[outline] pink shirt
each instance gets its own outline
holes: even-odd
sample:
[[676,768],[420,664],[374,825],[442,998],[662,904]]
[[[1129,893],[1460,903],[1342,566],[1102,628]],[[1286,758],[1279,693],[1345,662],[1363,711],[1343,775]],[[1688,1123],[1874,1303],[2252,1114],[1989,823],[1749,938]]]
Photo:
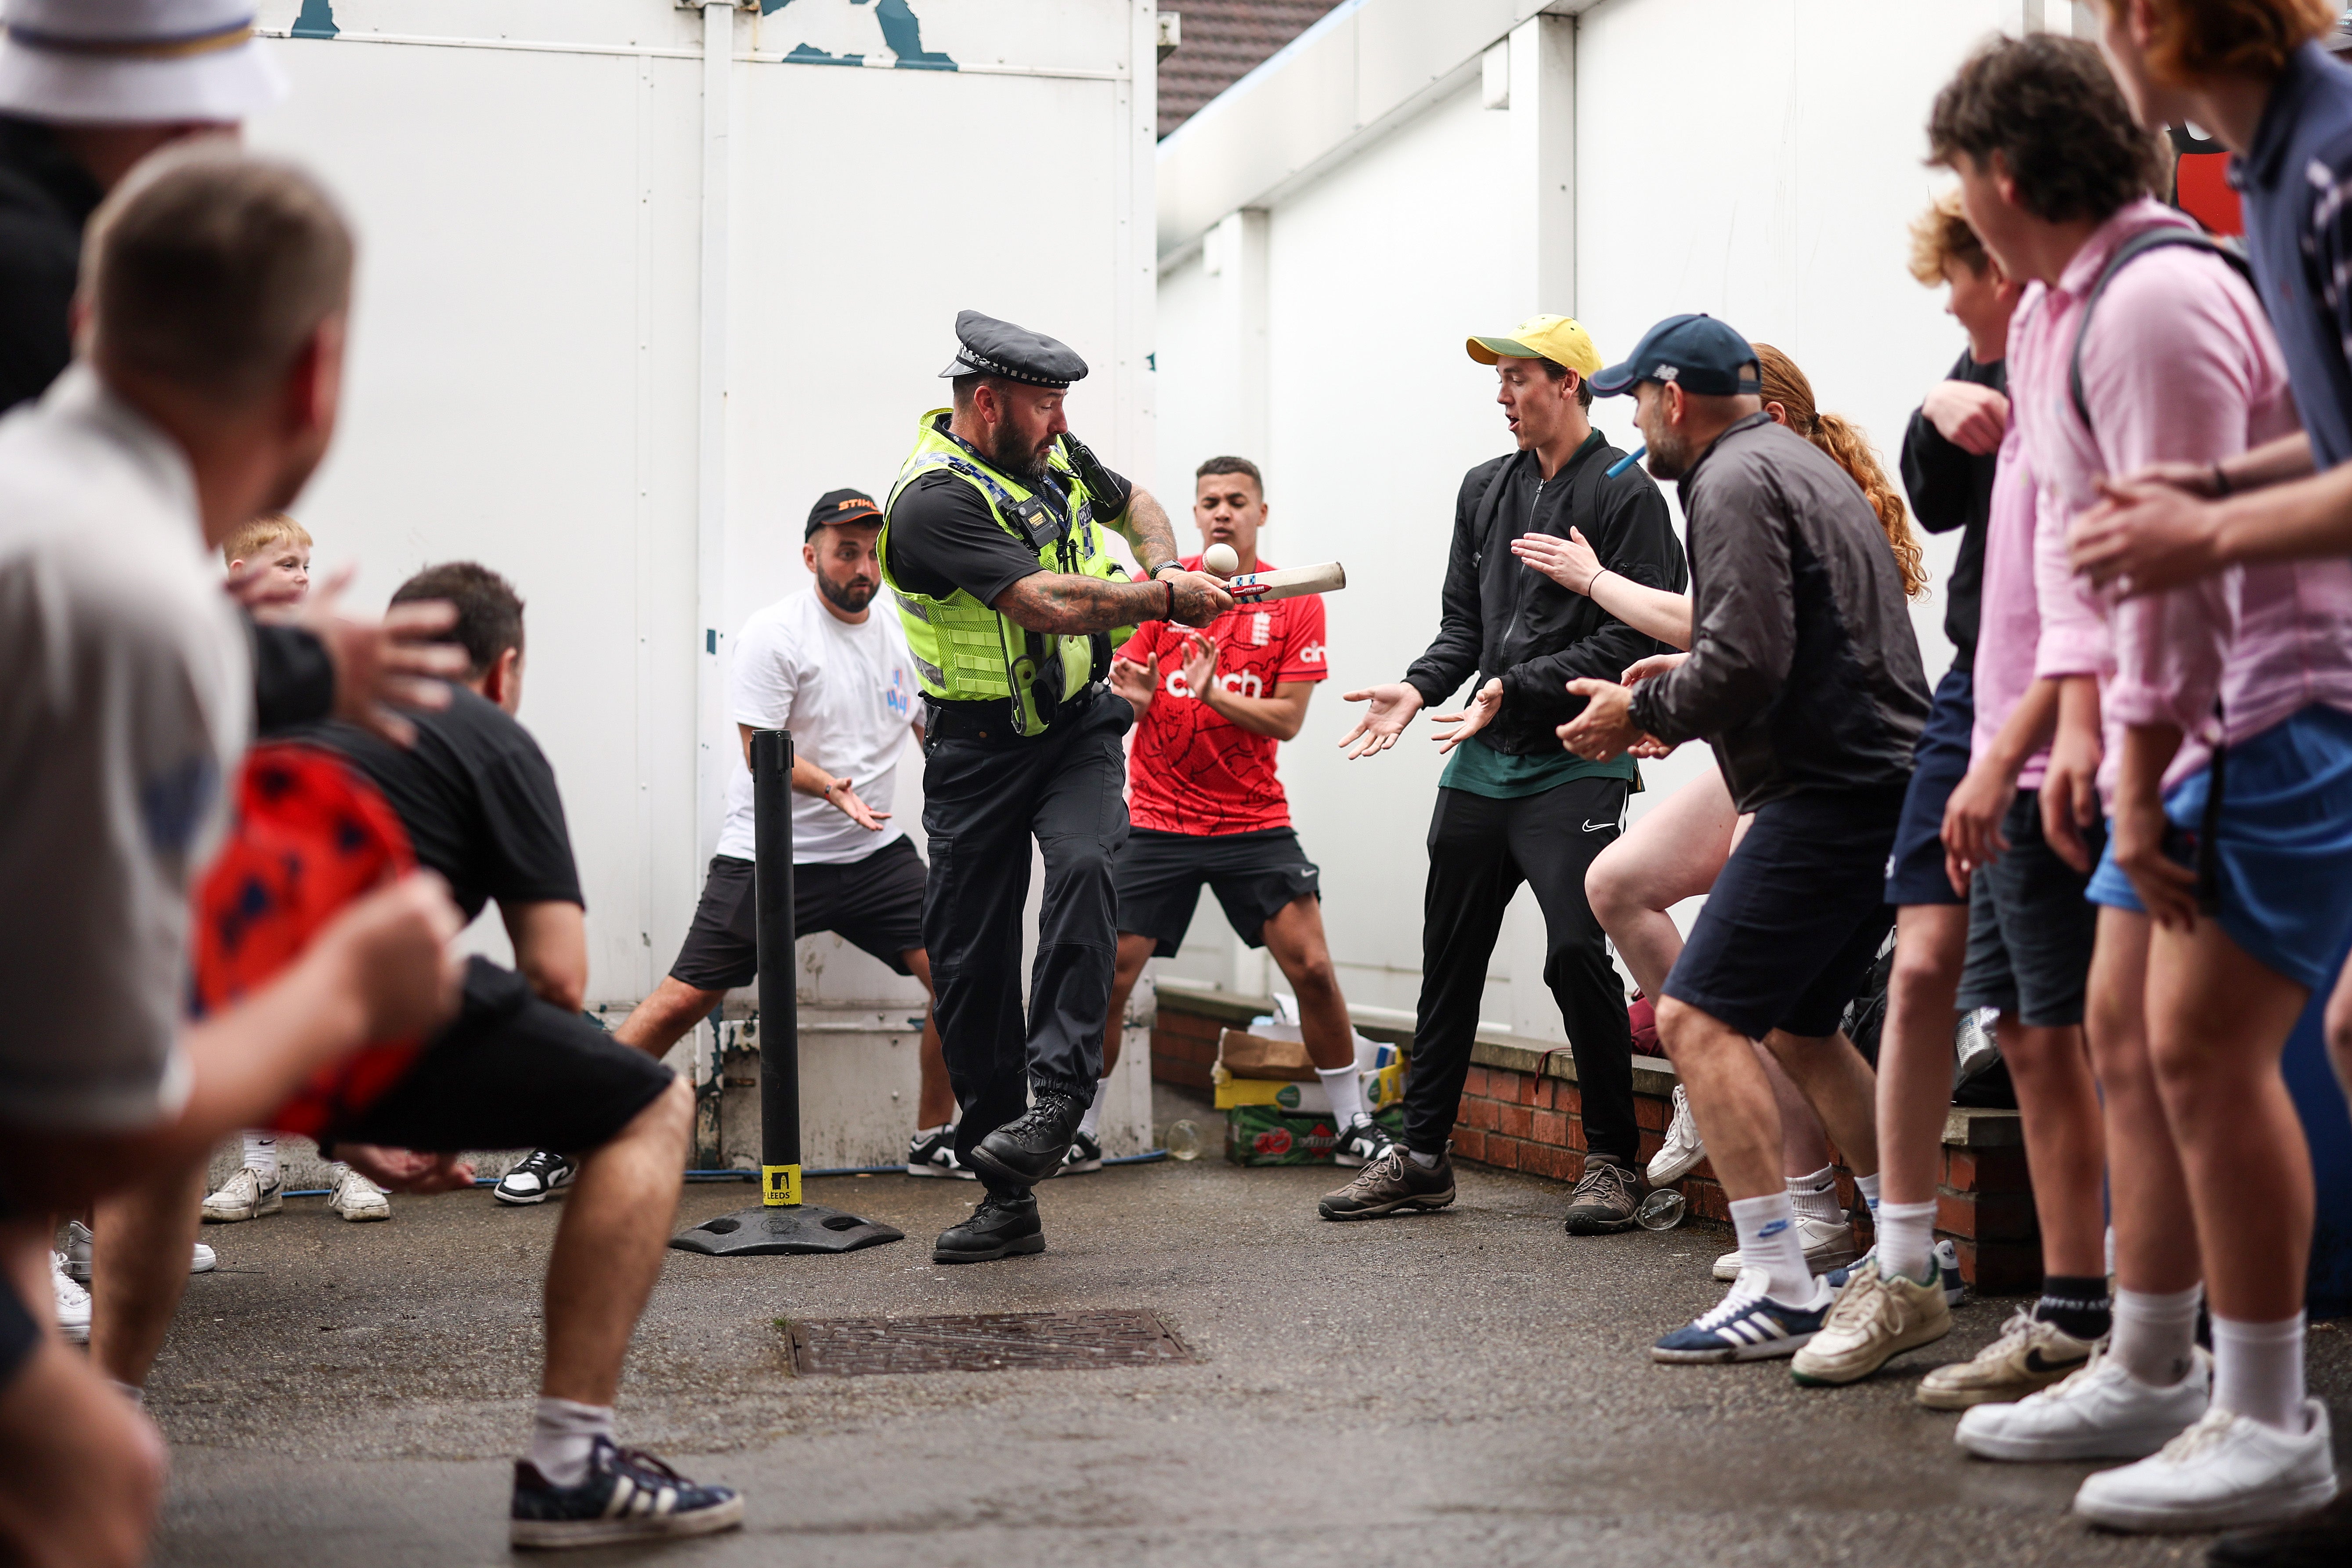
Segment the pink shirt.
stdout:
[[2195,226],[2150,198],[2126,206],[2094,233],[2053,289],[2031,285],[2012,321],[2009,355],[2012,411],[2037,487],[2033,572],[2042,617],[2035,675],[2100,675],[2108,747],[2100,782],[2111,797],[2122,726],[2170,723],[2187,737],[2164,779],[2167,788],[2208,763],[2218,692],[2231,743],[2247,739],[2315,701],[2352,710],[2352,564],[2341,559],[2239,567],[2186,588],[2116,603],[2093,594],[2065,568],[2064,531],[2073,518],[2097,502],[2096,479],[2162,461],[2214,462],[2298,428],[2282,355],[2255,294],[2223,260],[2187,247],[2158,249],[2131,263],[2102,296],[2082,353],[2085,401],[2096,416],[2095,435],[2076,416],[2068,386],[2069,362],[2083,297],[2122,241],[2149,227]]
[[[2034,680],[2042,622],[2035,576],[2035,510],[2038,493],[2032,470],[2025,459],[2021,425],[2012,415],[2000,449],[1985,536],[1979,633],[1974,667],[1974,716],[1971,741],[1972,760],[1987,752]],[[2030,756],[2017,778],[2020,789],[2039,788],[2048,759],[2046,745]]]

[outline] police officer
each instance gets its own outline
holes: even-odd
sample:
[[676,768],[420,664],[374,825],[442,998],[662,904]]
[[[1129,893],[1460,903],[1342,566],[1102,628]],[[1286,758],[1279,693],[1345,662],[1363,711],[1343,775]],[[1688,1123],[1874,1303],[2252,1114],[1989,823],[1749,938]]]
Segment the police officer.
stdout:
[[[1181,569],[1171,521],[1154,499],[1103,467],[1066,428],[1064,395],[1088,369],[1075,351],[1049,338],[967,310],[958,316],[952,406],[926,413],[890,497],[878,554],[900,613],[927,704],[924,824],[932,859],[923,917],[947,1067],[962,1110],[956,1152],[988,1187],[973,1215],[938,1238],[935,1262],[978,1262],[1045,1248],[1032,1185],[1057,1172],[1095,1091],[1117,944],[1111,858],[1127,834],[1122,742],[1133,710],[1106,688],[1112,651],[1145,619],[1206,626],[1234,603],[1216,578]],[[1026,1026],[1023,1018],[1020,927],[1034,838],[1046,870]],[[1149,578],[1134,582],[1105,549],[1106,526],[1125,534]]]

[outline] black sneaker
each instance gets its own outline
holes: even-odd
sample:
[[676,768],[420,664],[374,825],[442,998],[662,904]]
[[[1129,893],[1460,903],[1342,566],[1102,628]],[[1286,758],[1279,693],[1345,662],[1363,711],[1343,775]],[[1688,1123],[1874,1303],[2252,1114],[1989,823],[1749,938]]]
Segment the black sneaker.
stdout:
[[492,1189],[492,1196],[501,1203],[517,1206],[541,1204],[572,1184],[579,1169],[575,1161],[545,1150],[535,1150],[511,1169]]
[[950,1126],[927,1133],[919,1131],[911,1136],[906,1162],[906,1174],[916,1177],[976,1179],[976,1173],[962,1163],[955,1152],[955,1129]]
[[730,1488],[693,1484],[654,1456],[595,1437],[586,1478],[575,1487],[555,1487],[528,1460],[517,1460],[510,1513],[510,1544],[521,1548],[573,1548],[638,1540],[702,1535],[741,1526],[743,1501]]
[[1343,1167],[1359,1167],[1370,1163],[1385,1152],[1393,1142],[1391,1135],[1377,1122],[1367,1117],[1352,1122],[1340,1132],[1334,1148],[1334,1163]]
[[1058,1174],[1086,1173],[1100,1171],[1103,1162],[1101,1147],[1097,1138],[1081,1130],[1075,1134],[1059,1170]]
[[940,1235],[934,1245],[935,1264],[975,1263],[1044,1252],[1045,1245],[1035,1197],[1025,1193],[1017,1198],[1008,1198],[991,1193],[978,1205],[971,1217]]
[[1594,1235],[1622,1232],[1633,1228],[1640,1194],[1640,1176],[1635,1168],[1604,1153],[1589,1153],[1563,1226],[1570,1235]]
[[981,1174],[1004,1188],[1027,1189],[1058,1173],[1091,1099],[1041,1089],[1025,1114],[985,1135],[966,1157]]
[[1432,1211],[1453,1204],[1455,1193],[1449,1152],[1441,1153],[1433,1169],[1424,1169],[1410,1156],[1403,1144],[1393,1142],[1365,1167],[1349,1185],[1325,1195],[1318,1204],[1318,1212],[1326,1220],[1345,1221],[1372,1218],[1407,1207]]

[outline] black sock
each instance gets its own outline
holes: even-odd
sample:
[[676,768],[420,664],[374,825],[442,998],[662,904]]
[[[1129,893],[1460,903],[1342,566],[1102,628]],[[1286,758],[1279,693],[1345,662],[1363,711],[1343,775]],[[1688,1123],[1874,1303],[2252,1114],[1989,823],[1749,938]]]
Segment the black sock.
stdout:
[[2047,1322],[2076,1339],[2087,1342],[2105,1337],[2111,1326],[2111,1307],[2105,1277],[2071,1277],[2045,1276],[2042,1292],[2032,1315],[2039,1321]]

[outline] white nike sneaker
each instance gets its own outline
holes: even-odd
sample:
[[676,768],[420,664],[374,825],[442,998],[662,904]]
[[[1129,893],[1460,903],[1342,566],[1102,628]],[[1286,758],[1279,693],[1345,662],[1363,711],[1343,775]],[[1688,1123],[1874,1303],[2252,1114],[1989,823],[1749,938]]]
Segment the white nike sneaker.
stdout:
[[2208,1531],[2284,1520],[2324,1507],[2337,1491],[2326,1408],[2316,1399],[2305,1401],[2305,1430],[2297,1435],[2214,1407],[2154,1455],[2125,1467],[2091,1475],[2081,1485],[2073,1506],[2075,1514],[2110,1529],[2136,1531]]
[[2040,1461],[2109,1458],[2136,1459],[2154,1453],[2205,1415],[2210,1396],[2211,1361],[2206,1351],[2195,1350],[2191,1369],[2178,1384],[2163,1389],[2141,1382],[2101,1347],[2080,1370],[2053,1385],[2017,1402],[1979,1405],[1966,1411],[1955,1430],[1955,1443],[1969,1454],[1990,1459]]
[[[64,1256],[66,1275],[78,1283],[87,1286],[91,1279],[93,1237],[89,1227],[78,1219],[68,1224],[67,1247]],[[217,1266],[217,1255],[213,1247],[200,1242],[193,1245],[190,1275],[214,1271]]]
[[[1673,1114],[1663,1145],[1645,1168],[1646,1182],[1653,1187],[1667,1185],[1683,1178],[1706,1158],[1706,1149],[1690,1111],[1685,1089],[1678,1083],[1673,1090]],[[1728,1279],[1737,1278],[1737,1268],[1729,1275],[1718,1272],[1716,1278]]]
[[[1795,1223],[1809,1273],[1822,1275],[1853,1263],[1859,1254],[1851,1223],[1842,1216],[1833,1221],[1801,1215]],[[1721,1280],[1735,1280],[1743,1268],[1740,1251],[1735,1249],[1717,1258],[1713,1266],[1713,1278]]]
[[391,1216],[388,1198],[384,1191],[368,1178],[348,1166],[339,1163],[333,1168],[334,1173],[330,1194],[330,1207],[346,1221],[365,1222],[388,1220]]
[[89,1341],[91,1323],[91,1299],[88,1291],[67,1275],[65,1255],[52,1251],[52,1273],[57,1319],[61,1334],[69,1343],[85,1344]]
[[222,1188],[205,1198],[201,1216],[205,1223],[237,1223],[280,1212],[283,1207],[284,1189],[282,1170],[267,1180],[250,1168],[241,1167],[230,1176]]

